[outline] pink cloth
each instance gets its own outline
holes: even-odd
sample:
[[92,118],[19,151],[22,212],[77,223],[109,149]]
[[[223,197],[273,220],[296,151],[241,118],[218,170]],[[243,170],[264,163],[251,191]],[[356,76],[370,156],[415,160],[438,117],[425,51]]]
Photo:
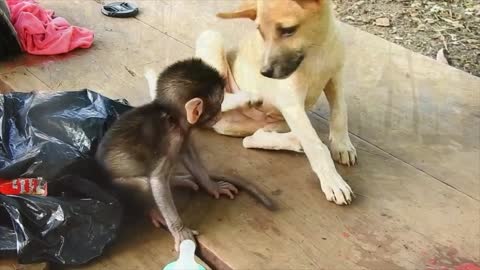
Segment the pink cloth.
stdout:
[[81,27],[71,26],[63,17],[54,17],[54,12],[43,8],[33,0],[7,0],[11,15],[11,21],[15,28],[23,50],[31,54],[40,55],[52,55],[64,53],[71,51],[77,48],[88,48],[92,45],[94,36],[93,31]]

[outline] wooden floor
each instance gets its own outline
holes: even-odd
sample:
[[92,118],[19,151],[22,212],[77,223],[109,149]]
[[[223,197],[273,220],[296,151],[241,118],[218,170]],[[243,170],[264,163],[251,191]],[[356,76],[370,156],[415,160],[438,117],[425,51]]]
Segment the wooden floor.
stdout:
[[[279,212],[271,213],[255,203],[249,196],[242,194],[234,201],[224,200],[216,201],[201,193],[191,197],[183,211],[186,223],[200,232],[201,257],[214,269],[311,269],[342,270],[371,269],[387,270],[394,269],[459,269],[469,263],[480,265],[480,79],[439,63],[349,26],[343,25],[348,47],[345,79],[351,136],[359,154],[359,165],[351,168],[337,166],[340,174],[348,180],[358,197],[350,207],[340,207],[326,201],[317,180],[304,155],[291,153],[248,150],[242,148],[241,140],[217,135],[211,132],[199,132],[196,137],[208,167],[217,172],[234,172],[253,180],[270,193],[281,207]],[[113,98],[126,98],[135,105],[148,101],[147,85],[142,75],[146,67],[161,68],[180,58],[192,56],[196,37],[201,31],[211,28],[221,30],[230,44],[235,45],[242,32],[255,29],[249,21],[220,21],[214,17],[215,12],[235,7],[238,1],[222,0],[179,0],[137,1],[142,13],[135,19],[109,19],[100,13],[100,1],[40,0],[41,4],[56,11],[57,15],[66,17],[71,23],[95,30],[95,45],[87,50],[78,50],[64,56],[40,57],[26,56],[14,62],[0,64],[0,90],[72,90],[88,88]],[[126,236],[103,257],[82,269],[159,269],[175,257],[169,233],[140,222],[130,237]],[[328,107],[323,97],[318,109],[310,115],[323,141],[327,141],[328,121]]]

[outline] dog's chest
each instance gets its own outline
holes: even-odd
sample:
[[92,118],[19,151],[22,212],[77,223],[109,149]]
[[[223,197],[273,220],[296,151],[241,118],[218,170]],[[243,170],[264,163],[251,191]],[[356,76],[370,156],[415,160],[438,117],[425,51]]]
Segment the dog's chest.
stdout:
[[317,101],[329,81],[334,75],[336,68],[335,63],[336,65],[335,59],[330,59],[329,60],[327,56],[323,61],[316,59],[310,59],[303,68],[302,72],[299,72],[297,80],[305,83],[301,86],[305,88],[305,105],[307,109],[310,109]]

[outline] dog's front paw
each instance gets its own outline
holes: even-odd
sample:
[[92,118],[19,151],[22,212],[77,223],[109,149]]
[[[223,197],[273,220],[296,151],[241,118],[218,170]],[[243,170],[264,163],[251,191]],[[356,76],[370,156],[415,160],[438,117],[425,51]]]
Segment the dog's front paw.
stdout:
[[356,150],[350,140],[348,136],[342,139],[338,139],[332,135],[330,138],[330,149],[332,156],[333,160],[343,165],[352,166],[357,163],[357,155]]
[[343,179],[338,173],[335,172],[327,176],[322,177],[321,182],[321,188],[325,195],[328,201],[331,201],[339,205],[346,205],[350,204],[354,197],[354,193],[350,187]]

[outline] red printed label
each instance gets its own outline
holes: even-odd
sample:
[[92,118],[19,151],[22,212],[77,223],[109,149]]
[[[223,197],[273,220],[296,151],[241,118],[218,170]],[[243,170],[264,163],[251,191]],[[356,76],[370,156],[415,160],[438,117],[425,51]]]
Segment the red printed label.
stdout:
[[40,177],[36,178],[21,178],[10,180],[0,179],[0,194],[11,195],[28,194],[46,196],[47,194],[47,182]]

